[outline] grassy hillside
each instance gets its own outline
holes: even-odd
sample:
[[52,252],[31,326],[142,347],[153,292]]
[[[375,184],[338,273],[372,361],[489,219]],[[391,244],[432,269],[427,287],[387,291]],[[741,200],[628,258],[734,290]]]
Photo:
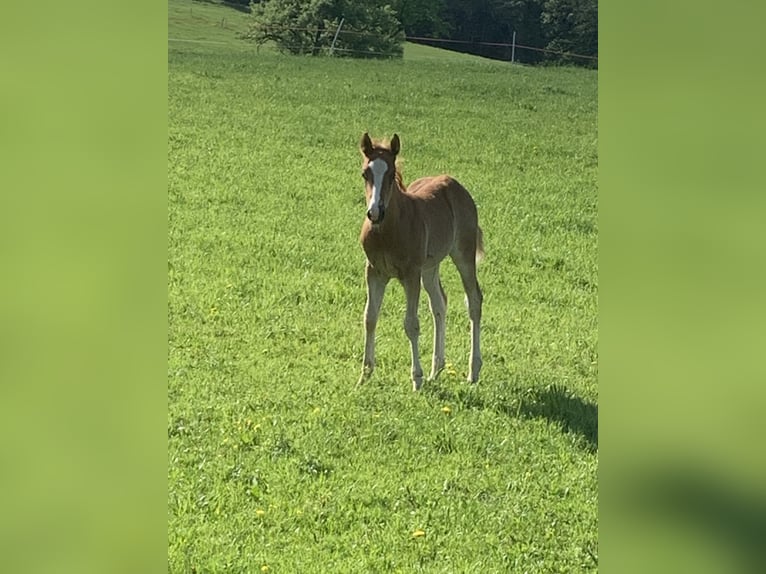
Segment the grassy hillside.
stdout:
[[219,3],[209,1],[191,0],[168,0],[168,32],[169,42],[171,46],[181,41],[189,43],[201,42],[225,45],[229,48],[242,47],[248,44],[239,38],[240,34],[247,30],[249,15]]
[[[289,57],[237,41],[236,30],[247,18],[233,9],[191,1],[172,0],[169,5],[169,36],[223,43],[169,42],[168,288],[169,304],[168,413],[168,559],[170,572],[588,572],[597,570],[597,315],[596,72],[578,69],[531,69],[408,45],[403,62]],[[361,367],[364,256],[357,239],[365,208],[357,144],[365,129],[375,137],[401,135],[404,180],[446,171],[463,183],[476,198],[487,254],[478,274],[485,295],[482,380],[474,387],[464,383],[470,339],[459,277],[449,260],[441,268],[448,299],[446,372],[416,395],[410,389],[408,344],[402,328],[404,297],[400,285],[389,285],[378,328],[378,369],[367,387],[354,387]],[[430,363],[432,326],[425,295],[421,303],[421,361]]]

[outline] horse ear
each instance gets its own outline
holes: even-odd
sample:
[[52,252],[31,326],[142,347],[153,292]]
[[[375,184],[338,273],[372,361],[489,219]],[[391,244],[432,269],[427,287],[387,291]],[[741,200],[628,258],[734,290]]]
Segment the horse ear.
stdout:
[[390,148],[393,155],[397,155],[399,153],[400,149],[400,142],[398,134],[394,134],[391,140],[390,144]]
[[360,143],[360,150],[365,156],[369,158],[373,150],[373,145],[371,140],[367,132],[365,132],[362,137]]

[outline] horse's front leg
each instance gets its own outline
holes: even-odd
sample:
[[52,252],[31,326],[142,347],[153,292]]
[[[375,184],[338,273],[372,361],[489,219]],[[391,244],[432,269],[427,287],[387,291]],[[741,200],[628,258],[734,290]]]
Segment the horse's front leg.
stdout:
[[406,312],[404,322],[404,326],[405,332],[410,342],[412,366],[411,375],[414,391],[420,390],[422,383],[423,373],[419,357],[419,348],[418,344],[420,327],[419,326],[418,309],[421,284],[421,277],[419,272],[410,275],[402,279],[402,284],[404,288],[406,297]]
[[371,376],[375,366],[375,332],[379,313],[387,284],[389,279],[376,271],[368,262],[366,266],[365,274],[367,287],[367,300],[364,313],[365,333],[365,345],[362,371],[358,384],[362,383]]

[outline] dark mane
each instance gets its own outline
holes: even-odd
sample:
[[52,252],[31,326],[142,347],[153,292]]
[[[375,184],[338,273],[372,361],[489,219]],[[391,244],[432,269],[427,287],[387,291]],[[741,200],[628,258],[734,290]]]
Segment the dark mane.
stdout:
[[403,181],[403,178],[400,169],[398,165],[396,165],[395,178],[395,180],[398,186],[402,192],[406,191],[407,188]]

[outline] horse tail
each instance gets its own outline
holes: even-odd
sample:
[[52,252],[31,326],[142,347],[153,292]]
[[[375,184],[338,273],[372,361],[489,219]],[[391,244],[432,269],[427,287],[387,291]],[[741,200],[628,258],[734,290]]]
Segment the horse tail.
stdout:
[[477,230],[476,253],[476,262],[477,264],[483,259],[485,254],[483,242],[483,233],[480,227],[477,226]]

